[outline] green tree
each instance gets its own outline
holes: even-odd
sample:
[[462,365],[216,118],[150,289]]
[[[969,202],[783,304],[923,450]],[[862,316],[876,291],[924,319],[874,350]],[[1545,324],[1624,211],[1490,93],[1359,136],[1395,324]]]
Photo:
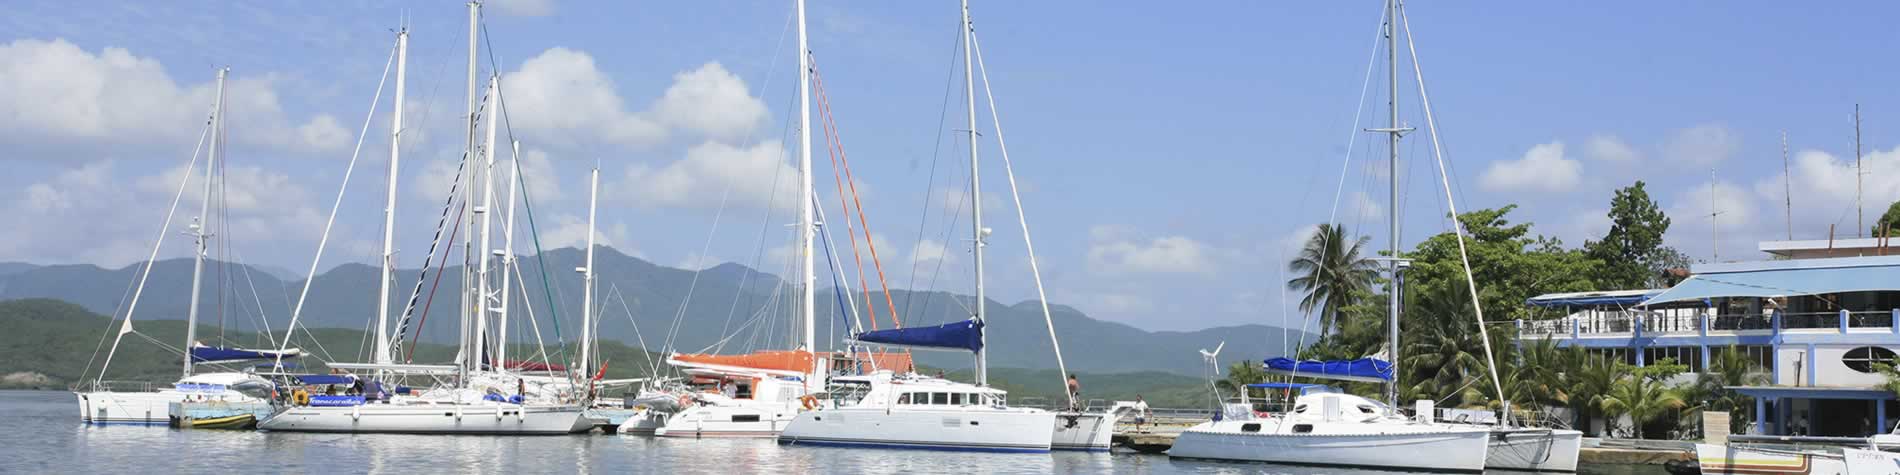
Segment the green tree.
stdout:
[[1632,185],[1615,191],[1608,214],[1612,226],[1602,240],[1585,242],[1584,247],[1589,256],[1602,261],[1603,265],[1598,281],[1603,288],[1616,289],[1639,288],[1653,284],[1656,279],[1652,263],[1659,258],[1664,235],[1670,226],[1670,220],[1649,196],[1645,188],[1645,183],[1639,180]]
[[[1543,293],[1585,291],[1598,289],[1591,277],[1598,272],[1598,263],[1580,251],[1563,249],[1557,240],[1531,235],[1531,223],[1512,223],[1507,217],[1513,206],[1494,209],[1484,209],[1462,214],[1458,220],[1467,232],[1466,246],[1470,260],[1472,276],[1478,286],[1485,318],[1493,322],[1533,316],[1522,302]],[[1469,313],[1468,292],[1456,235],[1446,232],[1428,238],[1405,256],[1413,259],[1412,268],[1405,273],[1407,293],[1411,295],[1433,295],[1447,293],[1467,302],[1463,305]],[[1473,317],[1468,313],[1459,318],[1469,321]]]
[[1731,414],[1731,431],[1745,431],[1750,421],[1753,399],[1729,388],[1735,387],[1768,384],[1769,378],[1764,369],[1744,352],[1733,346],[1713,351],[1706,371],[1697,375],[1696,381],[1692,386],[1692,391],[1684,391],[1686,402],[1699,405],[1708,410],[1723,411]]
[[1307,241],[1295,259],[1288,263],[1288,270],[1297,276],[1287,282],[1288,288],[1305,294],[1299,305],[1300,311],[1309,313],[1319,309],[1322,318],[1322,334],[1331,335],[1344,308],[1354,303],[1354,297],[1368,292],[1377,274],[1376,264],[1363,254],[1370,237],[1361,236],[1349,242],[1346,231],[1342,227],[1330,223],[1321,225]]
[[[1900,228],[1900,201],[1896,201],[1890,205],[1888,209],[1876,220],[1869,236],[1882,237],[1883,233],[1892,232],[1886,228],[1890,225],[1896,228]],[[1900,232],[1895,232],[1896,234],[1900,234]]]
[[1598,405],[1610,419],[1627,415],[1631,420],[1633,437],[1644,438],[1643,426],[1679,411],[1687,405],[1676,388],[1668,387],[1667,379],[1682,372],[1685,368],[1669,359],[1665,359],[1657,364],[1639,368],[1622,368],[1625,375],[1609,387],[1609,391],[1602,395]]

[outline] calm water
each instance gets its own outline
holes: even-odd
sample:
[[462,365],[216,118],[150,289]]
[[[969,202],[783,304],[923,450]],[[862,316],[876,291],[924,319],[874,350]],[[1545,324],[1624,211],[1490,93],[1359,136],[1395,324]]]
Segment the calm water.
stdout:
[[464,473],[655,473],[1229,473],[1390,473],[1171,460],[1165,456],[1116,453],[991,454],[780,446],[769,440],[683,440],[607,435],[516,437],[307,434],[174,429],[136,426],[87,427],[79,423],[75,403],[70,393],[49,391],[0,391],[0,473],[119,473],[134,470],[146,473],[212,472],[245,473],[348,473],[371,472],[411,474]]

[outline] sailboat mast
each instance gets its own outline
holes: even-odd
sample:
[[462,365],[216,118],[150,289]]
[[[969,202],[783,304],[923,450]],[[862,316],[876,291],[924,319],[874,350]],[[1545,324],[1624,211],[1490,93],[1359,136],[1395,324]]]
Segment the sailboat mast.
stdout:
[[210,128],[210,145],[203,187],[204,193],[199,216],[194,224],[193,234],[195,238],[194,266],[185,342],[184,361],[182,368],[183,378],[193,375],[194,365],[191,349],[195,345],[197,324],[200,305],[204,259],[208,249],[210,235],[209,230],[209,206],[213,196],[213,181],[216,168],[216,161],[222,134],[224,89],[229,67],[217,70],[217,84],[213,118],[213,122]]
[[[970,197],[972,204],[972,221],[975,295],[974,318],[979,322],[985,321],[984,250],[985,229],[982,224],[982,214],[976,121],[976,107],[974,97],[974,80],[971,41],[972,25],[970,20],[968,0],[961,1],[965,68],[968,123],[968,145],[970,156]],[[982,347],[976,351],[975,365],[976,385],[987,385],[987,373],[986,354]],[[987,336],[980,336],[986,346]]]
[[498,308],[499,330],[496,361],[505,370],[507,362],[507,356],[511,286],[512,282],[511,278],[514,261],[513,244],[516,205],[519,186],[520,159],[519,141],[511,140],[511,163],[507,209],[504,220],[504,247],[494,253],[500,258],[502,284],[500,292]]
[[[1398,99],[1399,92],[1397,42],[1397,0],[1387,0],[1387,11],[1386,34],[1388,41],[1389,98],[1388,155],[1389,201],[1388,213],[1389,223],[1388,232],[1389,270],[1391,278],[1388,291],[1388,359],[1395,367],[1393,381],[1387,383],[1386,394],[1389,407],[1398,407],[1398,387],[1396,366],[1400,356],[1400,346],[1399,323],[1401,310],[1399,244],[1400,237],[1399,226],[1398,150],[1402,132],[1399,122]],[[1337,246],[1344,243],[1332,243]]]
[[[480,329],[472,328],[470,311],[475,303],[471,297],[467,283],[472,281],[468,264],[471,256],[472,233],[463,235],[464,263],[460,270],[463,282],[458,310],[460,327],[457,356],[460,374],[458,385],[465,381],[468,372],[479,367],[479,359],[475,354],[480,348],[470,348],[472,335]],[[477,111],[476,86],[480,12],[481,3],[477,1],[468,2],[467,90],[465,125],[465,161],[472,161],[474,157]],[[465,223],[473,220],[465,205],[457,218]],[[475,181],[471,175],[464,178],[471,187]]]
[[585,265],[582,269],[584,287],[583,294],[583,316],[580,340],[580,351],[577,362],[580,377],[590,378],[589,364],[592,356],[593,324],[593,297],[595,286],[594,256],[595,250],[595,235],[598,182],[598,168],[594,168],[590,174],[590,198],[586,244]]
[[802,266],[802,299],[800,304],[803,318],[803,348],[814,355],[812,373],[819,373],[820,364],[817,357],[815,329],[815,284],[816,280],[814,246],[816,224],[814,215],[815,197],[812,161],[810,123],[810,74],[809,53],[804,0],[797,0],[799,89],[799,113],[800,179],[801,185],[799,196],[801,215],[799,225]]
[[393,352],[388,328],[389,300],[395,264],[393,250],[401,137],[403,129],[403,114],[405,101],[407,32],[406,27],[398,32],[395,95],[392,117],[390,156],[387,173],[384,230],[379,278],[380,287],[378,305],[376,350],[373,357],[376,364],[388,364],[392,362]]
[[[480,215],[480,245],[475,256],[479,262],[477,278],[475,340],[474,351],[481,355],[486,352],[490,289],[492,285],[489,279],[490,266],[489,251],[492,247],[492,205],[494,201],[493,176],[494,168],[494,150],[496,138],[498,79],[492,78],[487,90],[486,125],[486,132],[480,168],[482,179],[482,202],[474,211]],[[477,368],[480,360],[478,356]]]

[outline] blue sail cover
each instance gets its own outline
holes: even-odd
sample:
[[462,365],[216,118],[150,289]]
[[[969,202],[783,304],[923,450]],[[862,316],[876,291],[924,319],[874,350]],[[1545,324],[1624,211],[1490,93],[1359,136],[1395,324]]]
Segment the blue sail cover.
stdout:
[[983,348],[983,323],[974,319],[935,326],[872,331],[860,333],[855,339],[861,342],[900,346],[949,349],[965,349],[975,353]]
[[318,375],[300,375],[295,377],[301,384],[310,385],[347,385],[354,384],[356,380],[355,376],[338,374],[322,374]]
[[1277,373],[1349,381],[1376,382],[1387,382],[1393,380],[1394,373],[1392,364],[1387,361],[1369,358],[1345,360],[1316,361],[1312,360],[1298,361],[1288,358],[1273,358],[1265,360],[1266,371]]
[[190,350],[194,362],[203,363],[210,362],[237,361],[259,359],[276,359],[280,354],[285,358],[294,358],[300,356],[300,351],[292,350],[280,352],[275,350],[262,350],[205,346],[193,346]]

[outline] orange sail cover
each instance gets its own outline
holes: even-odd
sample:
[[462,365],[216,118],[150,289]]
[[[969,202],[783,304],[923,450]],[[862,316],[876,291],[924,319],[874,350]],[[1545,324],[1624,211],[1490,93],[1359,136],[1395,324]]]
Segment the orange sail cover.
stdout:
[[778,351],[765,351],[736,355],[696,354],[677,354],[673,359],[682,362],[751,368],[755,369],[810,373],[813,367],[812,355],[808,352],[792,350],[782,350]]

